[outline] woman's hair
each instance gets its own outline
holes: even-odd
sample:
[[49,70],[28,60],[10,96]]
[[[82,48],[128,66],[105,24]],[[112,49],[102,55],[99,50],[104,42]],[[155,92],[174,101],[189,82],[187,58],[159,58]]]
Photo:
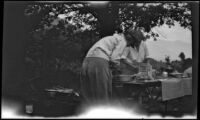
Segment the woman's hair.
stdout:
[[126,40],[131,41],[132,44],[131,45],[133,48],[136,44],[137,46],[139,42],[139,45],[141,41],[144,40],[145,40],[145,36],[144,35],[141,31],[140,29],[128,29],[128,30],[124,32],[125,37],[129,39]]
[[123,29],[119,26],[115,28],[115,31],[118,33],[123,33]]

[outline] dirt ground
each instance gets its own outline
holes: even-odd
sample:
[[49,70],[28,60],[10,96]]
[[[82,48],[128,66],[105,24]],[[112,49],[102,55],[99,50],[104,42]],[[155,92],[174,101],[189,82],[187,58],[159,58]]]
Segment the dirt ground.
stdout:
[[[141,112],[148,115],[157,114],[164,116],[180,117],[184,115],[193,115],[194,113],[194,109],[195,103],[193,103],[192,96],[184,96],[184,97],[176,99],[167,102],[145,102],[142,104],[138,104],[136,100],[128,98],[124,99],[125,98],[118,98],[119,102],[123,105],[127,105],[131,108],[132,106],[133,110],[136,106],[137,104],[137,108],[139,108]],[[35,114],[31,115],[32,116],[46,116],[44,117],[53,116],[68,116],[75,115],[76,113],[76,108],[80,107],[77,105],[69,105],[67,104],[57,102],[59,101],[54,101],[42,102],[44,103],[37,101],[34,105]],[[26,115],[25,110],[25,104],[22,99],[16,97],[11,99],[13,100],[11,101],[19,102],[20,108],[18,111],[18,113],[22,115]],[[5,99],[6,104],[8,105],[11,103],[9,103],[11,98],[9,99]]]

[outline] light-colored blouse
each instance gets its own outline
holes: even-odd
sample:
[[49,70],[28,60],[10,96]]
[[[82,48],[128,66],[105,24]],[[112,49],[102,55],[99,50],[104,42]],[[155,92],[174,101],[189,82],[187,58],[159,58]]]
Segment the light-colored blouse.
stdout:
[[87,57],[98,57],[103,58],[109,61],[112,60],[110,61],[115,61],[120,59],[125,48],[127,44],[127,43],[123,34],[113,34],[115,35],[105,37],[101,39],[91,47],[86,56]]
[[148,55],[149,57],[149,52],[145,42],[143,41],[142,41],[139,47],[139,50],[135,49],[137,48],[130,47],[126,47],[124,50],[122,57],[122,59],[126,59],[128,62],[133,63],[133,61],[140,62],[142,62]]

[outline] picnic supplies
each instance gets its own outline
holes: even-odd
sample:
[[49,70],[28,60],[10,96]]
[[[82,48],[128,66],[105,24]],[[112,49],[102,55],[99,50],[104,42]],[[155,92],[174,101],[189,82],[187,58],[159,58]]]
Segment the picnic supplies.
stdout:
[[169,73],[170,76],[178,78],[181,78],[183,74],[178,72],[179,71],[175,71],[171,73]]
[[69,97],[69,96],[74,97],[79,97],[79,93],[75,92],[73,89],[65,88],[51,88],[49,89],[45,89],[45,90],[50,97],[60,97],[64,95],[64,96]]
[[136,74],[139,72],[139,63],[134,62],[136,63],[130,63],[122,59],[121,61],[120,59],[120,68],[121,74],[131,75]]
[[56,86],[54,87],[43,89],[44,90],[37,94],[39,95],[35,97],[27,102],[25,100],[25,104],[24,109],[26,113],[26,114],[33,115],[52,116],[58,116],[71,115],[75,113],[76,111],[76,110],[80,104],[81,100],[81,95],[80,97],[79,93],[74,90],[69,88],[65,88],[61,86]]
[[151,65],[148,63],[139,63],[139,74],[138,72],[139,77],[145,79],[149,79],[153,80],[154,79],[153,76],[153,72],[152,65]]
[[117,75],[113,76],[113,80],[116,82],[126,82],[133,81],[135,76],[136,75],[128,75],[120,74],[122,75]]
[[169,65],[167,65],[167,68],[165,70],[168,74],[174,72],[174,69]]
[[162,74],[162,75],[164,78],[168,77],[168,73],[164,71]]
[[154,80],[153,73],[155,72],[152,68],[152,66],[148,63],[140,63],[138,62],[130,63],[126,61],[122,60],[120,62],[120,67],[121,73],[117,75],[115,73],[114,78],[114,80],[123,81],[123,82],[126,81],[137,80],[135,79],[142,80]]

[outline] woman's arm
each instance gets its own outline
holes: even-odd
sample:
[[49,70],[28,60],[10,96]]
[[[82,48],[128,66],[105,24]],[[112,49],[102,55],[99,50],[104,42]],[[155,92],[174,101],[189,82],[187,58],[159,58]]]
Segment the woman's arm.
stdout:
[[126,43],[127,44],[125,40],[122,40],[122,38],[115,38],[115,40],[114,44],[115,42],[114,46],[115,46],[113,50],[112,51],[110,58],[110,61],[119,63],[122,56],[126,47]]
[[132,61],[127,58],[128,59],[121,59],[121,63],[122,62],[134,68],[138,68],[140,63],[136,61]]

